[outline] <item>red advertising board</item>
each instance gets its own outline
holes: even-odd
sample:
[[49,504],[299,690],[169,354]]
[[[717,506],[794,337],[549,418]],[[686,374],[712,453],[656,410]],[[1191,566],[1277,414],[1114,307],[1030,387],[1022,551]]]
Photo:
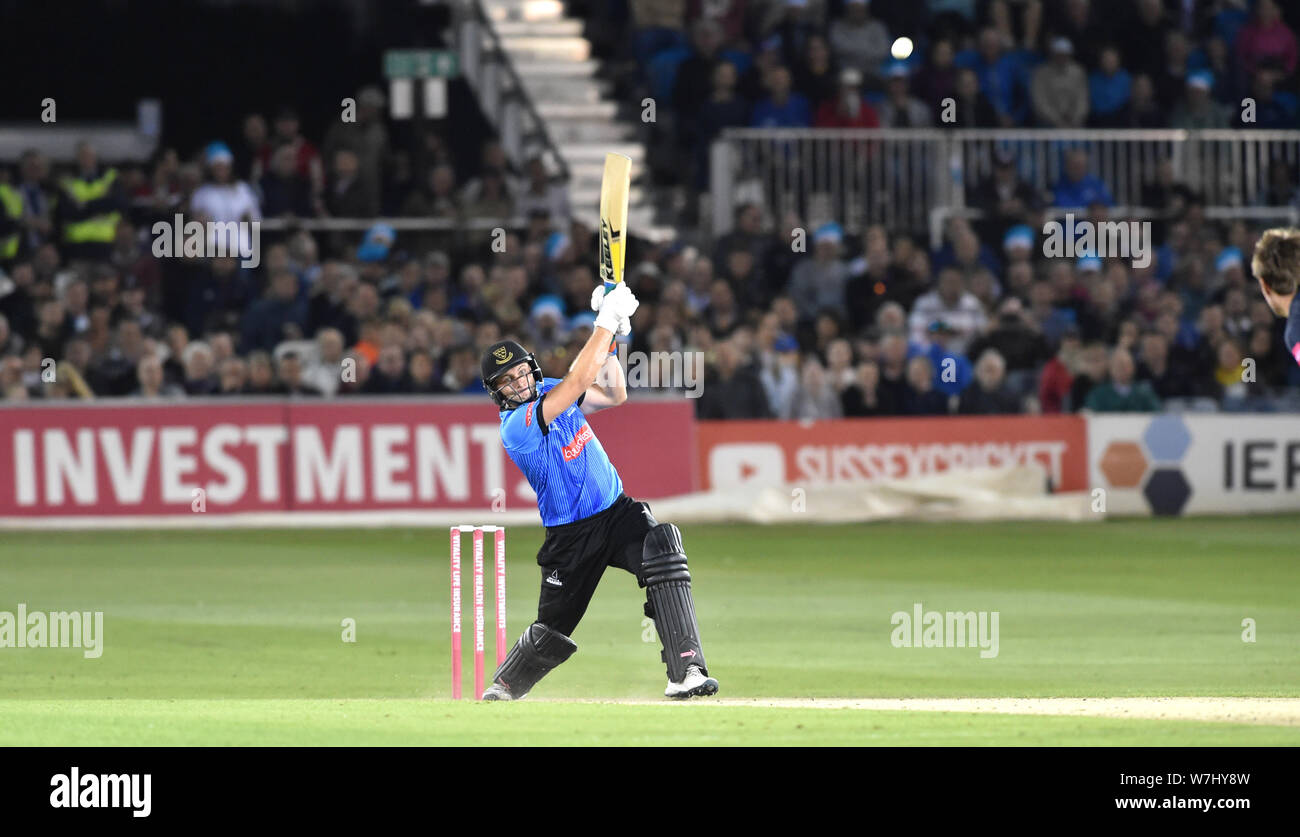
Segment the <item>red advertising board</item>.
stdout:
[[700,476],[704,490],[725,489],[748,483],[825,485],[839,482],[884,480],[920,476],[965,468],[1005,466],[1038,463],[1044,466],[1057,490],[1083,490],[1087,488],[1086,421],[1078,416],[1008,416],[1004,417],[949,417],[894,419],[850,419],[807,422],[785,421],[704,421],[697,423]]
[[[500,497],[507,509],[526,508],[534,502],[529,487],[500,444],[496,411],[483,401],[246,402],[211,401],[173,405],[120,405],[0,409],[0,517],[190,514],[200,490],[207,512],[345,511],[403,509],[487,509]],[[590,418],[590,424],[620,472],[629,494],[650,499],[693,491],[693,410],[687,402],[635,402]]]

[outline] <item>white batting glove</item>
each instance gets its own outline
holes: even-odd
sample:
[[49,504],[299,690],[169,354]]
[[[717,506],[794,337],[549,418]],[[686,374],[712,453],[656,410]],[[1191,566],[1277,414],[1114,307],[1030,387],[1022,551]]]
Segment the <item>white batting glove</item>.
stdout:
[[637,309],[639,302],[625,283],[619,283],[614,290],[604,295],[596,320],[595,325],[608,330],[612,333],[617,333],[620,326],[621,321],[630,319]]
[[631,332],[630,318],[622,318],[619,323],[616,334],[622,336],[627,336]]
[[599,312],[606,295],[603,284],[598,284],[593,290],[591,300],[591,310]]

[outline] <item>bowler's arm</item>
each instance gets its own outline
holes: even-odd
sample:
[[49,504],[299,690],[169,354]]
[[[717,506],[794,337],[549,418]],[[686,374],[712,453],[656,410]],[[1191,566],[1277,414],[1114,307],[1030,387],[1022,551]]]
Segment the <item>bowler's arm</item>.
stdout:
[[616,354],[610,354],[604,362],[594,382],[587,390],[580,408],[584,414],[589,414],[605,409],[623,404],[627,399],[626,380],[625,373]]

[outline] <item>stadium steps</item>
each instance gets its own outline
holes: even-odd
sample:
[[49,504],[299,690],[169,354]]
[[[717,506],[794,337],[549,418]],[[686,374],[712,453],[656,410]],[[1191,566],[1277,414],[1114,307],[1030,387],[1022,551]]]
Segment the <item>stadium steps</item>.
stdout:
[[557,78],[594,79],[599,70],[599,66],[595,60],[580,60],[561,62],[531,59],[526,56],[516,60],[512,54],[511,60],[519,74],[526,82],[534,78]]
[[521,36],[556,37],[581,37],[583,29],[582,21],[566,19],[542,21],[500,20],[494,19],[493,24],[498,35],[504,40]]
[[576,163],[599,163],[603,174],[604,155],[608,152],[621,153],[633,160],[634,167],[644,163],[645,153],[644,146],[636,142],[612,143],[603,142],[599,143],[584,142],[571,144],[564,149],[566,160],[572,165]]
[[553,119],[583,121],[611,120],[617,118],[617,103],[610,101],[600,101],[592,103],[577,103],[542,101],[537,101],[535,105],[538,113],[549,120]]
[[591,104],[603,101],[610,87],[610,82],[597,79],[574,79],[563,77],[541,77],[535,76],[525,82],[530,95],[535,96],[537,101],[542,102],[580,104]]
[[589,59],[591,54],[590,43],[583,37],[559,37],[522,35],[501,38],[502,45],[513,57],[518,56],[521,60],[532,59],[538,61],[581,61]]
[[484,4],[489,18],[494,22],[520,21],[537,22],[555,22],[563,19],[564,10],[563,3],[559,0],[487,0]]
[[557,143],[565,145],[583,142],[601,142],[609,144],[624,144],[635,140],[635,127],[613,121],[597,123],[585,123],[567,120],[548,121],[548,129],[553,140]]
[[619,103],[609,98],[612,86],[599,63],[591,58],[591,43],[582,37],[583,21],[566,17],[562,3],[555,0],[484,0],[484,7],[508,57],[570,172],[570,203],[577,219],[594,229],[599,226],[599,196],[606,152],[622,153],[633,159],[633,187],[630,194],[629,227],[633,234],[655,241],[670,240],[675,234],[672,228],[656,224],[652,197],[635,181],[645,162],[645,148],[637,139],[638,125],[619,118]]

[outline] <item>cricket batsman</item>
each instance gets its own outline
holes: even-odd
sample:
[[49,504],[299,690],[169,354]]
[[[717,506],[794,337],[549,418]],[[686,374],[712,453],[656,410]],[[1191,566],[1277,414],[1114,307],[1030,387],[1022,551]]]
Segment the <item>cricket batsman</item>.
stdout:
[[564,379],[545,378],[534,356],[512,339],[492,345],[481,358],[482,383],[500,409],[500,434],[505,449],[535,490],[546,535],[537,557],[541,570],[538,616],[514,645],[481,698],[485,700],[521,700],[548,673],[575,653],[578,645],[570,638],[583,616],[607,566],[630,571],[646,591],[645,614],[653,619],[661,641],[669,680],[664,696],[679,699],[716,694],[719,681],[708,676],[680,531],[674,524],[657,522],[648,504],[626,496],[618,473],[584,416],[623,403],[627,398],[625,374],[611,350],[614,334],[627,334],[638,302],[624,282],[609,292],[597,285],[591,305],[598,312],[593,332]]
[[1300,280],[1300,229],[1274,228],[1265,231],[1255,246],[1251,266],[1265,301],[1277,316],[1287,318],[1284,336],[1285,346],[1296,362],[1300,364],[1300,296],[1297,292],[1297,285]]

